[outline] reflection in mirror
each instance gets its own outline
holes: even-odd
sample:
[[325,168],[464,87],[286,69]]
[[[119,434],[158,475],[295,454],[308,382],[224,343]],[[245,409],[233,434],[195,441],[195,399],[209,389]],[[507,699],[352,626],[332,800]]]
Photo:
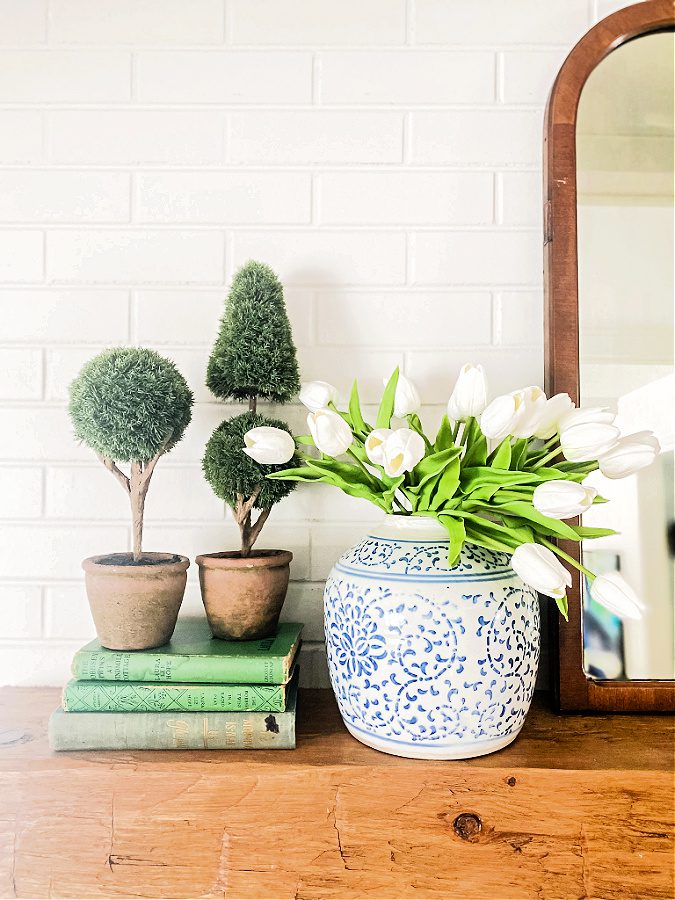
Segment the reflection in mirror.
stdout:
[[580,404],[618,409],[617,423],[624,435],[651,428],[663,448],[653,465],[621,480],[611,480],[596,472],[588,479],[611,504],[596,506],[583,517],[584,524],[617,529],[618,535],[593,541],[582,550],[585,562],[596,573],[619,570],[644,603],[645,611],[639,620],[621,620],[592,601],[586,588],[583,603],[584,663],[588,676],[618,680],[675,678],[673,415],[675,397],[673,367],[675,272],[674,241],[674,111],[675,33],[664,32],[645,35],[619,47],[592,72],[581,94],[577,124]]

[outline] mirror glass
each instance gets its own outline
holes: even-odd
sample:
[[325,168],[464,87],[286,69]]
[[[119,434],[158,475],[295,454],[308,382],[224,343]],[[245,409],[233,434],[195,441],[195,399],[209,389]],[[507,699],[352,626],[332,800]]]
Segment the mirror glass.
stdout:
[[583,593],[583,631],[585,671],[589,677],[617,680],[672,679],[675,675],[673,416],[675,397],[673,368],[675,287],[674,222],[675,32],[660,32],[638,37],[613,51],[591,74],[581,95],[576,131],[578,207],[580,401],[582,406],[607,407],[618,412],[617,422],[624,434],[650,429],[657,435],[662,451],[653,465],[619,481],[594,473],[588,479],[611,504],[594,506],[583,518],[583,524],[617,529],[618,535],[587,542],[582,549],[584,561],[596,574],[619,570],[641,599],[646,609],[639,620],[620,619],[592,601],[586,584]]

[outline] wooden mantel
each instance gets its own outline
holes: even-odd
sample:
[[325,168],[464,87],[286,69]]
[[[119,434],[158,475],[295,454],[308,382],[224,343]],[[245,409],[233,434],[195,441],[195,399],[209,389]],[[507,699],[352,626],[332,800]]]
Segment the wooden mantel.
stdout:
[[465,900],[511,900],[567,898],[672,898],[675,894],[673,878],[673,720],[655,716],[557,717],[537,701],[517,742],[499,754],[463,762],[411,761],[379,754],[354,741],[342,727],[330,691],[307,691],[301,694],[298,750],[283,752],[50,753],[45,736],[48,714],[59,702],[56,690],[6,689],[0,692],[0,896],[31,898],[304,898],[461,898]]

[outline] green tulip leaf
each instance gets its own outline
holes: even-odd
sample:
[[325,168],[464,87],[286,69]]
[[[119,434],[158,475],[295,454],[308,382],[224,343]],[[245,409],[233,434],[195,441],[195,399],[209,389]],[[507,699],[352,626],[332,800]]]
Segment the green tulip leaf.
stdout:
[[447,415],[444,415],[442,419],[441,424],[434,443],[434,450],[437,452],[454,447],[453,430]]
[[394,371],[387,384],[384,391],[377,415],[376,424],[377,429],[390,427],[391,421],[393,414],[396,392],[399,376],[399,368],[397,367]]
[[458,562],[466,537],[466,530],[463,520],[450,515],[441,515],[437,516],[438,521],[447,530],[449,538],[448,565],[451,569]]
[[492,468],[506,469],[507,471],[510,467],[512,454],[511,447],[510,438],[506,437],[493,452],[489,459],[489,463]]
[[349,405],[349,411],[352,422],[352,429],[360,436],[366,437],[372,429],[365,421],[362,414],[359,397],[357,381],[354,380],[350,396]]

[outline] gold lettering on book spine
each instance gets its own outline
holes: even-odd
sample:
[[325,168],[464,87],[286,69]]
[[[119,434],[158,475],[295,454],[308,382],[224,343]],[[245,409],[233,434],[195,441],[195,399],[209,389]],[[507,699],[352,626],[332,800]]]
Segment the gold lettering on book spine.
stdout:
[[182,720],[168,720],[167,725],[172,732],[175,746],[178,749],[186,749],[187,745],[188,725],[186,721]]

